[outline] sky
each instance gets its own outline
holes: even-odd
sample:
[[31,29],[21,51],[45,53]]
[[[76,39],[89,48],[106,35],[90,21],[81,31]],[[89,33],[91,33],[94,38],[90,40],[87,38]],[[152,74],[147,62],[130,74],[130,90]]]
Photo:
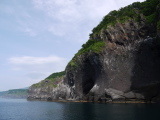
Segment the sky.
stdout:
[[67,64],[81,47],[89,38],[89,34],[91,33],[92,29],[98,25],[105,15],[106,15],[112,10],[117,10],[121,8],[134,2],[139,1],[141,2],[145,0],[0,0],[0,91],[5,91],[5,90],[22,88],[27,87],[44,79],[49,75],[55,72],[59,72],[64,70]]

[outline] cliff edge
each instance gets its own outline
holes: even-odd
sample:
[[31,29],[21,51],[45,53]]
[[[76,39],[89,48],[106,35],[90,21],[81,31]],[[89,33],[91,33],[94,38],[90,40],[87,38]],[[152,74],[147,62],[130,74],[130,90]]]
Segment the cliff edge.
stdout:
[[59,82],[56,85],[56,87],[51,87],[47,86],[47,91],[43,91],[41,86],[37,87],[33,85],[29,88],[28,94],[28,98],[38,99],[59,100],[87,101],[113,102],[114,101],[132,101],[155,102],[160,102],[160,77],[159,73],[160,69],[160,6],[160,0],[148,0],[142,3],[138,2],[134,3],[117,11],[110,12],[107,16],[105,16],[99,25],[93,29],[92,33],[89,39],[75,55],[66,67],[64,76],[60,78]]

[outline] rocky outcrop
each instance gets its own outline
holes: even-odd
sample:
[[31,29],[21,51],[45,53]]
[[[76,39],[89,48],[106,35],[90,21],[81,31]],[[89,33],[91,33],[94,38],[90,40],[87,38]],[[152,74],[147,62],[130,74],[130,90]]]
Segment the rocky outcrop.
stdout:
[[[140,99],[151,101],[153,97],[159,94],[160,90],[159,89],[160,78],[159,74],[160,68],[160,47],[158,42],[156,36],[152,37],[151,38],[153,29],[150,29],[143,21],[139,26],[134,20],[130,20],[123,24],[118,23],[115,27],[111,27],[106,30],[103,30],[99,36],[94,36],[93,40],[94,39],[98,38],[106,42],[107,46],[102,52],[98,54],[93,53],[83,54],[85,55],[80,55],[76,62],[80,66],[72,71],[72,67],[68,67],[66,70],[67,73],[65,79],[66,84],[70,85],[70,87],[75,86],[75,96],[79,96],[83,99],[84,95],[87,101],[90,94],[94,94],[93,96],[95,101],[101,100],[101,96],[110,96],[112,100],[119,99],[127,100],[132,99]],[[154,90],[151,86],[155,86]]]
[[[102,46],[102,51],[96,52],[87,49],[87,51],[80,54],[77,54],[67,66],[65,71],[66,73],[62,79],[60,83],[58,83],[56,88],[50,87],[41,88],[37,88],[31,87],[29,90],[29,98],[42,98],[56,100],[91,101],[111,102],[114,101],[137,101],[152,102],[156,102],[160,101],[160,77],[159,73],[160,69],[160,36],[158,28],[157,29],[158,24],[157,22],[153,23],[148,23],[145,16],[143,14],[139,14],[138,19],[140,20],[136,21],[134,17],[129,19],[124,22],[118,22],[114,25],[108,25],[107,28],[102,28],[98,33],[94,33],[90,36],[90,40],[101,41],[105,43],[105,46]],[[159,21],[160,17],[157,17]]]
[[63,84],[63,76],[62,78],[58,80],[60,81],[55,88],[54,86],[53,88],[52,84],[48,85],[45,85],[44,81],[42,81],[40,86],[36,86],[34,85],[29,88],[28,93],[28,99],[31,100],[37,99],[40,100],[50,100],[48,101],[55,100],[60,100],[70,98],[68,97],[70,94],[70,90],[68,86]]

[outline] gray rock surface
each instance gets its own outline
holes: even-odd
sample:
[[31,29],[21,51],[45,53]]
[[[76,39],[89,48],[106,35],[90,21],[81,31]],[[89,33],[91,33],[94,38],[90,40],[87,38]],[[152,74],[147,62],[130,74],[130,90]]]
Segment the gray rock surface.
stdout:
[[138,23],[134,18],[122,23],[118,22],[113,26],[109,26],[105,29],[102,29],[98,34],[94,34],[89,38],[92,40],[102,41],[106,43],[101,52],[97,53],[90,51],[86,53],[76,56],[71,60],[74,60],[74,65],[70,64],[66,67],[66,73],[57,88],[49,87],[44,87],[38,88],[30,87],[29,92],[29,98],[36,98],[46,99],[50,98],[54,100],[60,100],[89,101],[113,101],[118,100],[125,101],[136,100],[134,101],[143,100],[149,102],[158,102],[160,99],[160,74],[159,76],[160,68],[160,33],[157,29],[155,23],[149,25],[143,15],[140,15],[140,20]]
[[[152,85],[159,86],[160,80],[159,72],[160,70],[160,47],[155,37],[150,37],[151,29],[149,29],[143,21],[139,26],[134,20],[130,20],[123,24],[118,24],[114,27],[111,27],[106,30],[103,30],[99,36],[95,35],[92,39],[99,39],[106,42],[107,46],[100,54],[93,53],[83,54],[85,55],[80,55],[76,62],[79,64],[79,67],[73,70],[71,65],[66,68],[66,75],[64,79],[65,83],[71,86],[75,86],[75,96],[77,96],[88,101],[88,96],[92,95],[89,100],[94,99],[98,100],[102,98],[106,93],[111,96],[112,99],[118,99],[127,98],[127,100],[132,99],[141,100],[145,100],[150,101],[155,90],[151,87]],[[156,93],[154,94],[159,94],[159,88]],[[152,91],[151,95],[148,91]],[[147,90],[143,90],[144,87]],[[135,90],[137,92],[131,92]]]

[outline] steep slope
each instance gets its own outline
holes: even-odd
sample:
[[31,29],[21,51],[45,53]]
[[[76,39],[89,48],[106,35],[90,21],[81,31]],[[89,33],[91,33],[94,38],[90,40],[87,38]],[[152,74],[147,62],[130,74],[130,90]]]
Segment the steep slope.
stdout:
[[[58,99],[60,98],[57,92],[58,91],[62,90],[63,92],[63,90],[66,91],[65,87],[63,85],[63,88],[61,88],[65,72],[63,71],[61,72],[54,73],[49,76],[43,80],[38,83],[32,85],[28,90],[28,99],[34,99],[49,100]],[[63,95],[62,91],[60,94]],[[64,95],[65,97],[65,94]]]
[[112,101],[160,101],[160,78],[159,74],[160,68],[160,6],[160,0],[148,0],[141,3],[137,2],[124,8],[122,8],[118,11],[113,11],[103,18],[102,22],[98,26],[94,28],[89,40],[82,47],[78,52],[68,64],[65,71],[66,73],[58,87],[54,89],[57,92],[52,93],[52,99],[76,100],[99,101],[107,102]]

